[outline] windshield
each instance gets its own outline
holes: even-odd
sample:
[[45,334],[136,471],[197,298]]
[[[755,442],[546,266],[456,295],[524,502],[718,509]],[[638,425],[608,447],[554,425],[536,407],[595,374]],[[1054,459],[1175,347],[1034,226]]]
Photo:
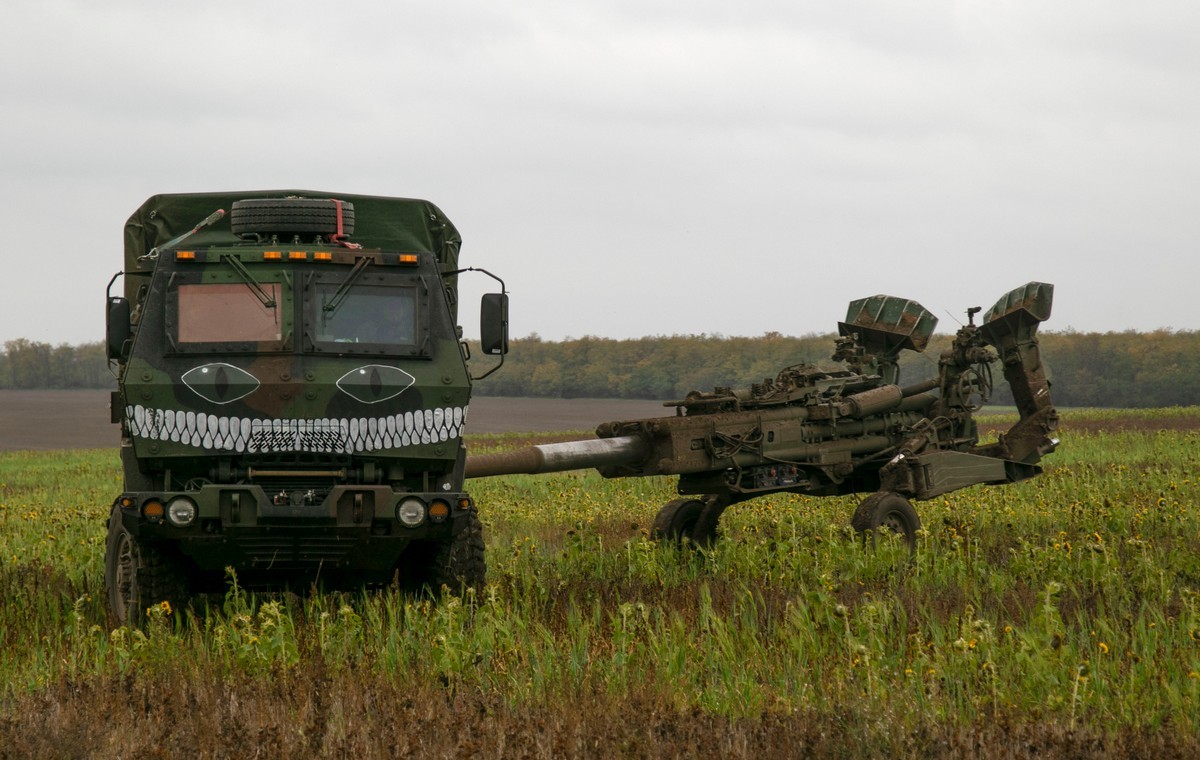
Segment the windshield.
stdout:
[[318,286],[318,298],[314,299],[314,312],[311,316],[315,339],[319,343],[394,345],[413,346],[417,341],[417,299],[415,287],[374,286],[359,285],[335,298],[337,287],[326,285]]
[[[413,357],[428,357],[428,289],[421,276],[392,270],[362,272],[348,279],[345,268],[332,266],[287,268],[276,265],[249,267],[212,267],[171,273],[172,284],[167,285],[166,335],[174,350],[186,353],[256,353],[301,352]],[[296,287],[297,272],[301,282]]]
[[[255,292],[242,283],[230,283],[181,284],[178,289],[178,341],[184,343],[277,342],[282,338],[282,327],[277,306],[267,307]],[[262,283],[261,287],[275,305],[280,302],[279,283]]]

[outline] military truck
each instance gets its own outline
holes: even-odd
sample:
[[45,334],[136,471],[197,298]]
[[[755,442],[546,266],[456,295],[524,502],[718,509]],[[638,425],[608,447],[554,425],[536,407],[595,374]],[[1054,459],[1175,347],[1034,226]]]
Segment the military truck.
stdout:
[[[137,624],[152,604],[182,605],[195,593],[222,588],[229,567],[243,586],[357,587],[390,583],[459,589],[483,583],[486,570],[482,533],[474,502],[464,490],[464,430],[473,380],[458,318],[458,276],[468,270],[496,278],[500,291],[482,296],[481,352],[502,359],[507,349],[507,295],[502,281],[482,269],[459,269],[460,233],[434,204],[421,200],[296,190],[277,191],[156,195],[137,209],[125,225],[125,267],[108,283],[107,350],[120,382],[111,403],[113,423],[120,423],[124,488],[110,507],[105,562],[109,609],[116,623]],[[123,295],[111,293],[123,274]]]

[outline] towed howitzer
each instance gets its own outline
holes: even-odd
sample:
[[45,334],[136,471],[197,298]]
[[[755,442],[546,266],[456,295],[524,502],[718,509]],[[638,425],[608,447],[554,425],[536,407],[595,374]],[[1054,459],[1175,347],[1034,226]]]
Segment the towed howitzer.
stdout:
[[[541,445],[504,453],[467,457],[466,478],[522,473],[533,474],[594,468],[607,478],[677,475],[680,498],[665,504],[654,521],[654,537],[708,546],[715,537],[719,516],[732,504],[779,491],[824,496],[871,492],[854,513],[851,525],[865,536],[881,528],[900,533],[911,549],[921,522],[910,501],[928,499],[976,484],[997,485],[1025,480],[1042,473],[1038,461],[1056,448],[1057,419],[1036,335],[1038,325],[1050,316],[1054,286],[1033,281],[1004,295],[975,326],[976,307],[967,310],[968,320],[939,359],[937,378],[901,387],[898,357],[902,350],[924,351],[938,320],[917,302],[880,294],[851,302],[846,320],[840,323],[833,360],[846,363],[845,370],[825,370],[802,364],[784,368],[776,378],[737,392],[725,386],[663,404],[676,409],[673,416],[600,424],[596,439]],[[1019,413],[1019,420],[995,442],[981,445],[974,416],[993,390],[992,365],[999,360]]]

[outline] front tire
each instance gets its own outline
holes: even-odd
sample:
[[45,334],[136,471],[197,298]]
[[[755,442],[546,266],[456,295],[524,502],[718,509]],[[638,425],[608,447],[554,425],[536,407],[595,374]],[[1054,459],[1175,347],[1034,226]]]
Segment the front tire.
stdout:
[[682,545],[685,539],[695,548],[707,548],[716,541],[716,520],[702,521],[701,517],[707,504],[697,499],[681,498],[669,502],[663,506],[657,514],[651,532],[651,537],[658,541],[667,541]]
[[477,514],[472,510],[462,519],[467,523],[450,540],[440,543],[433,554],[428,570],[429,585],[435,593],[445,585],[453,594],[463,594],[468,589],[482,590],[486,581],[485,547],[482,526]]
[[123,526],[120,507],[114,506],[109,517],[105,559],[105,576],[109,611],[117,626],[137,626],[143,624],[148,607],[165,602],[172,608],[186,604],[189,596],[185,578],[173,559],[156,547],[141,542]]

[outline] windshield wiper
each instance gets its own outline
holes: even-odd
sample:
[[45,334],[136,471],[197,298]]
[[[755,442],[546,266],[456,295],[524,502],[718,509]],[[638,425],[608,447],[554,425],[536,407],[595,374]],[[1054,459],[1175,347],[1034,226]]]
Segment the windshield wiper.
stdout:
[[346,277],[338,287],[329,300],[323,307],[324,312],[333,313],[341,304],[345,299],[351,287],[364,270],[372,261],[369,257],[365,257],[358,258],[353,267]]
[[277,306],[275,299],[267,293],[240,260],[235,256],[223,254],[220,259],[231,266],[243,280],[247,286],[261,302],[265,308],[273,309]]

